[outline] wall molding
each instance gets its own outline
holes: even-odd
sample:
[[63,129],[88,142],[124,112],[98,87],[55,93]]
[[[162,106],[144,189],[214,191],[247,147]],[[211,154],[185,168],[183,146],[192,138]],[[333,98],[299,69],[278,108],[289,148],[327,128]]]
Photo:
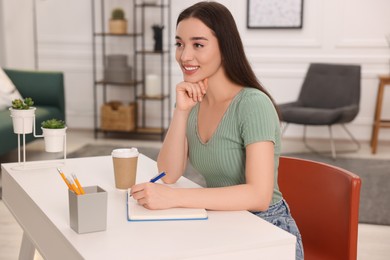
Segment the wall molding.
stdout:
[[289,38],[280,38],[282,39],[274,38],[267,38],[265,37],[260,40],[257,38],[248,37],[242,39],[244,46],[248,48],[253,48],[258,49],[259,47],[286,48],[321,48],[322,44],[318,39],[314,38],[309,38],[303,39],[297,38],[293,39]]
[[379,38],[374,38],[370,39],[364,38],[348,38],[340,39],[338,43],[335,44],[335,48],[345,49],[346,48],[354,48],[375,49],[382,49],[386,48],[389,49],[389,46],[386,41],[385,36],[383,36],[383,39]]
[[320,53],[308,54],[285,54],[281,55],[280,53],[270,51],[266,54],[259,53],[257,54],[251,54],[249,58],[252,62],[261,63],[273,63],[292,64],[290,63],[299,64],[307,64],[315,61],[322,62],[331,62],[342,63],[348,62],[364,64],[384,64],[388,63],[388,58],[380,54],[359,54],[361,53],[353,54],[324,54]]

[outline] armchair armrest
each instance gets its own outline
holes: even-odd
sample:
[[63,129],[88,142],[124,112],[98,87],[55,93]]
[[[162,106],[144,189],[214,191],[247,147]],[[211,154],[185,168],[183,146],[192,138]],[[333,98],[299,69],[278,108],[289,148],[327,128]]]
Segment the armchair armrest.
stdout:
[[280,109],[284,109],[292,107],[295,107],[302,106],[301,102],[299,101],[294,101],[285,103],[279,104],[277,104],[277,107]]

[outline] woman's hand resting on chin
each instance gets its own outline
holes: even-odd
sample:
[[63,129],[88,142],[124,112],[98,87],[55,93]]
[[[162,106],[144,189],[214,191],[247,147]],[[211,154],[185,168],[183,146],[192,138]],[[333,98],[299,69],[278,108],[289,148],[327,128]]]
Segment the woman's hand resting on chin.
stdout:
[[184,82],[179,83],[176,87],[176,108],[182,110],[189,110],[197,104],[197,102],[201,102],[203,98],[206,93],[208,86],[208,80],[207,78],[203,80],[196,83]]

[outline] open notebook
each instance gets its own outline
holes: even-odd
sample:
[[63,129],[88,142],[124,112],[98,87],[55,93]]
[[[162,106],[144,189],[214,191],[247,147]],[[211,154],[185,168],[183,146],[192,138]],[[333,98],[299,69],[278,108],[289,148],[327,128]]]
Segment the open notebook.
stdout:
[[206,220],[208,217],[206,209],[181,208],[175,208],[160,210],[150,210],[145,208],[137,203],[137,201],[130,197],[130,193],[128,190],[127,195],[127,216],[129,221],[152,221],[175,220]]

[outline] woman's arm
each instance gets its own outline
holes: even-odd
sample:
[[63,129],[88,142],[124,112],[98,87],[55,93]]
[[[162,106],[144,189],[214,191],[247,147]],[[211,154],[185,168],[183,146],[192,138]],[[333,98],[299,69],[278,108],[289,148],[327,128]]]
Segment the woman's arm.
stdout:
[[166,183],[173,183],[177,181],[182,175],[185,169],[187,160],[187,151],[186,128],[189,111],[182,111],[175,108],[173,117],[169,128],[158,156],[157,161],[159,172],[165,171],[168,174],[162,179]]
[[170,126],[157,159],[157,163],[159,171],[164,171],[168,174],[162,179],[166,183],[174,183],[181,177],[185,170],[188,156],[188,147],[186,136],[186,130],[188,117],[192,108],[199,102],[201,102],[203,97],[206,92],[208,86],[207,83],[207,79],[206,79],[197,83],[181,82],[176,87],[176,106]]
[[135,185],[132,189],[133,197],[138,200],[138,203],[150,209],[159,209],[175,207],[204,208],[212,210],[239,210],[262,211],[267,210],[270,204],[272,198],[274,183],[274,144],[271,142],[257,142],[247,146],[246,150],[247,154],[246,161],[246,184],[217,188],[171,188],[165,185],[150,183],[146,183]]

